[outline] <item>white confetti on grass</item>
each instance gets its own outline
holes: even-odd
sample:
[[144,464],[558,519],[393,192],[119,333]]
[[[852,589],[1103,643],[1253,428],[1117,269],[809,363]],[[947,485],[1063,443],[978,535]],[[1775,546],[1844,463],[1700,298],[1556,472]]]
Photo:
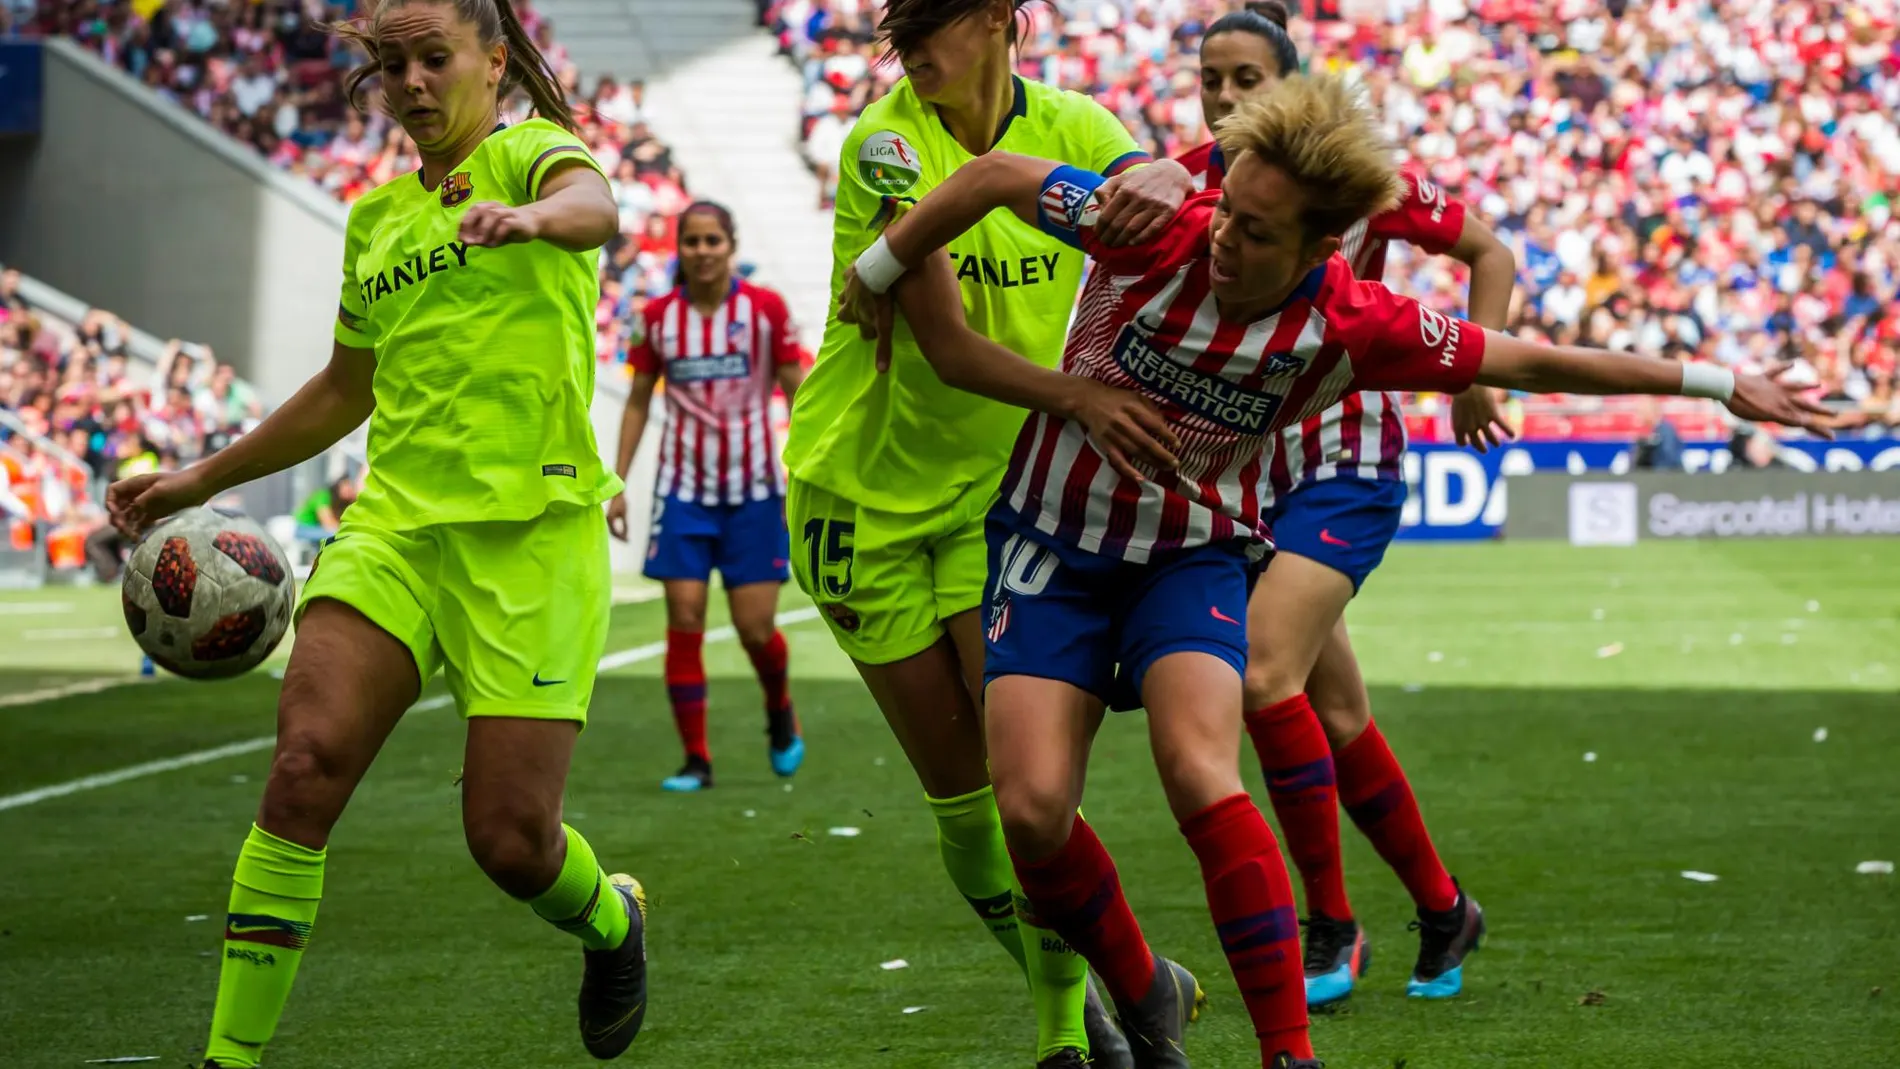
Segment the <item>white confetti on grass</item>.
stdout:
[[1895,870],[1895,863],[1889,860],[1870,860],[1859,863],[1856,867],[1857,874],[1878,875],[1892,875]]
[[1406,693],[1421,693],[1425,688],[1423,684],[1414,682],[1410,682],[1402,685],[1402,690]]
[[1445,655],[1440,651],[1433,650],[1426,655],[1429,663],[1438,663],[1443,661]]
[[1783,645],[1787,646],[1796,644],[1798,640],[1798,636],[1792,633],[1783,633],[1780,640]]
[[1744,640],[1744,636],[1739,633],[1732,633],[1729,637],[1729,644],[1732,646],[1738,646],[1742,644]]
[[1597,761],[1598,757],[1597,753],[1593,751],[1588,751],[1583,756],[1583,761],[1586,763],[1594,763]]
[[908,1015],[919,1013],[927,1009],[927,1006],[909,1006],[903,1008],[902,1013]]
[[743,811],[743,816],[748,819],[757,817],[757,810],[748,809]]
[[1817,613],[1820,609],[1820,603],[1816,600],[1808,600],[1805,604],[1806,611],[1810,613]]
[[1592,619],[1595,621],[1601,621],[1605,619],[1606,613],[1604,609],[1600,608],[1595,608],[1592,612]]
[[835,837],[839,837],[850,838],[859,836],[862,832],[858,827],[841,826],[828,828],[828,834]]
[[909,964],[905,959],[894,959],[893,960],[882,962],[879,967],[885,971],[894,971],[908,968]]
[[1712,883],[1719,880],[1719,876],[1710,873],[1693,870],[1684,870],[1679,874],[1684,878],[1695,882],[1706,883]]
[[1823,726],[1815,729],[1812,736],[1813,741],[1817,743],[1826,741],[1828,737],[1828,729]]
[[112,1064],[126,1064],[152,1062],[161,1060],[160,1056],[121,1056],[116,1057],[86,1060],[85,1064],[107,1065]]
[[185,922],[190,923],[201,922],[209,919],[209,915],[203,914],[194,914],[185,917]]
[[1624,644],[1620,642],[1614,642],[1599,648],[1596,652],[1596,656],[1600,659],[1606,659],[1620,655],[1625,649]]

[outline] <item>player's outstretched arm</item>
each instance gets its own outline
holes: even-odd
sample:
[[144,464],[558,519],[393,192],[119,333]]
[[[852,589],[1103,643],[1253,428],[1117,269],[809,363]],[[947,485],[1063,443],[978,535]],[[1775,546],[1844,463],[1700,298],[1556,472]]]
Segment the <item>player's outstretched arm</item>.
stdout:
[[[960,293],[946,253],[937,252],[906,274],[892,292],[925,357],[944,384],[1019,407],[1044,412],[1082,424],[1114,468],[1132,479],[1144,482],[1144,476],[1129,462],[1131,456],[1159,470],[1173,469],[1178,442],[1162,414],[1140,395],[1036,365],[968,327],[963,315]],[[893,324],[888,321],[878,324],[879,348],[889,348]]]
[[540,185],[539,198],[528,204],[512,207],[493,202],[476,203],[465,211],[459,229],[460,240],[475,246],[497,246],[541,240],[573,253],[599,248],[614,237],[619,227],[618,208],[605,178],[596,169],[576,159],[557,160]]
[[1798,388],[1783,381],[1781,368],[1767,375],[1739,374],[1706,364],[1694,364],[1617,352],[1536,344],[1493,331],[1486,331],[1482,361],[1476,377],[1477,383],[1536,393],[1684,395],[1720,400],[1741,419],[1800,427],[1823,437],[1832,438],[1828,409],[1802,395]]
[[374,351],[337,344],[328,365],[253,430],[224,449],[179,472],[142,475],[114,484],[107,492],[107,508],[115,526],[133,538],[151,524],[184,508],[199,505],[231,488],[303,462],[330,447],[368,418],[374,407],[372,384],[376,361]]

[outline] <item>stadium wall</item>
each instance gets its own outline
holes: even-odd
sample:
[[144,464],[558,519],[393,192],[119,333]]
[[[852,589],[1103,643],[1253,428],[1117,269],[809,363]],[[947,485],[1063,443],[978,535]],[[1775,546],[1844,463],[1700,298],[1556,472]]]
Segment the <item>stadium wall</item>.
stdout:
[[0,154],[0,259],[160,335],[203,341],[258,387],[269,404],[281,401],[329,359],[347,209],[305,182],[276,172],[265,161],[69,40],[55,39],[43,43],[43,119],[39,136],[10,140]]

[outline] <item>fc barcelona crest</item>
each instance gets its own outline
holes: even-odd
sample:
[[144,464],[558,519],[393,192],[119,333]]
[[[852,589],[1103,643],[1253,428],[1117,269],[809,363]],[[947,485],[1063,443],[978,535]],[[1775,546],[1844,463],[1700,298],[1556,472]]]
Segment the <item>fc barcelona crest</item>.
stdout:
[[447,176],[440,188],[440,201],[443,207],[455,207],[469,200],[473,192],[472,178],[468,172],[457,172]]

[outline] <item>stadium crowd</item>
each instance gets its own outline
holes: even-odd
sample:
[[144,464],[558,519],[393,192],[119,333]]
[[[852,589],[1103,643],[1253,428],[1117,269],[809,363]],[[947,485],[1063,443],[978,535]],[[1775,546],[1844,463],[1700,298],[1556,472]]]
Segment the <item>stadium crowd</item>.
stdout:
[[[1900,191],[1900,47],[1893,0],[1671,0],[1639,5],[1615,0],[1295,0],[1292,33],[1310,67],[1356,71],[1415,165],[1482,213],[1513,245],[1522,273],[1515,328],[1532,336],[1757,368],[1784,359],[1820,393],[1870,425],[1900,425],[1895,366],[1900,347],[1900,227],[1890,203]],[[1019,73],[1099,98],[1156,155],[1173,155],[1204,140],[1197,56],[1202,28],[1235,5],[1225,0],[1060,0],[1037,8],[1020,50]],[[805,77],[800,121],[808,158],[829,187],[850,123],[902,74],[894,65],[878,65],[872,0],[773,0],[760,15]],[[1390,260],[1387,282],[1446,309],[1458,306],[1463,282],[1445,259],[1403,255],[1401,246]]]
[[[40,33],[71,35],[163,96],[194,112],[289,173],[306,178],[346,203],[419,163],[412,143],[399,127],[381,114],[364,115],[347,104],[341,79],[362,57],[321,27],[350,16],[354,5],[301,0],[230,4],[193,0],[142,0],[118,4],[97,0],[40,0],[34,23]],[[554,38],[552,24],[523,2],[516,8],[575,102],[583,134],[606,173],[621,209],[621,234],[603,250],[602,296],[597,320],[600,359],[622,362],[645,301],[672,288],[675,217],[688,204],[684,176],[646,123],[642,86],[603,77],[584,93],[578,70]]]
[[18,271],[0,272],[0,407],[9,417],[0,424],[0,520],[6,521],[8,542],[25,541],[29,524],[51,528],[55,541],[61,533],[75,532],[80,539],[103,518],[88,490],[94,485],[140,472],[174,467],[215,451],[256,424],[263,411],[254,391],[207,348],[170,341],[154,369],[129,357],[129,326],[109,312],[93,308],[76,324],[29,307],[21,297]]

